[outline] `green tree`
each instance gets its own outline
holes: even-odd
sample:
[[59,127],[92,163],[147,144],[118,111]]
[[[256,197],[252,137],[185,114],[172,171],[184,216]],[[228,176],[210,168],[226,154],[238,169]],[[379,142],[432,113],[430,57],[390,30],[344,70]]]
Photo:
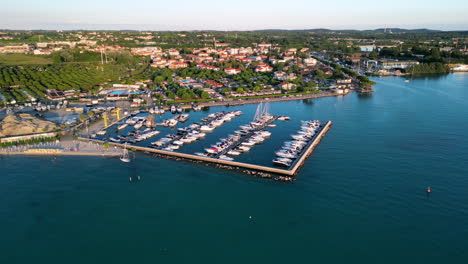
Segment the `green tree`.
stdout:
[[240,88],[237,88],[236,92],[240,94],[243,94],[245,91],[243,87],[238,87]]

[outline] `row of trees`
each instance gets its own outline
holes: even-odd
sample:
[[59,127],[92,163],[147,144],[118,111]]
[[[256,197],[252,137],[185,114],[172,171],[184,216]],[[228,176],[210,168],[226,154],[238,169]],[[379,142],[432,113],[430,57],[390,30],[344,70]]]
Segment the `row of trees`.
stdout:
[[420,61],[424,63],[433,63],[437,62],[444,63],[468,63],[468,56],[464,55],[458,50],[450,51],[441,51],[436,47],[431,48],[420,46],[408,46],[406,47],[383,47],[380,51],[374,50],[368,55],[372,59],[377,59],[380,57],[402,59],[418,59],[415,55],[420,55],[424,56]]
[[414,74],[425,74],[442,73],[446,73],[450,72],[450,67],[447,65],[439,62],[436,62],[432,63],[424,63],[417,65],[415,65],[406,69],[406,72]]
[[166,91],[166,96],[169,98],[174,100],[178,98],[185,100],[202,98],[200,99],[207,99],[209,98],[209,94],[201,89],[191,89],[182,87],[178,87],[178,88]]
[[14,142],[6,142],[0,143],[0,148],[15,146],[20,145],[30,144],[34,144],[46,142],[51,142],[56,140],[60,138],[59,134],[58,136],[52,137],[46,137],[33,139],[27,140],[22,140]]

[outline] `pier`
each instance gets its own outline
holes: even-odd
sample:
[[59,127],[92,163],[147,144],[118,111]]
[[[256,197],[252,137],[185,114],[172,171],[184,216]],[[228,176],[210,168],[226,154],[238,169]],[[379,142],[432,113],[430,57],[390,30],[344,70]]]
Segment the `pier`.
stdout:
[[[172,144],[174,143],[172,142],[179,140],[191,132],[195,130],[195,129],[189,126],[182,128],[182,131],[180,130],[177,131],[175,135],[174,133],[173,136],[172,140],[166,143],[165,146]],[[210,118],[210,117],[203,118],[200,122],[194,123],[195,124],[199,124],[201,128],[201,126],[209,124],[210,122],[223,115],[227,113],[223,111],[215,113],[215,116]],[[160,146],[159,148],[161,148],[164,146]],[[152,147],[154,148],[158,148],[158,147]]]
[[273,118],[267,122],[266,122],[261,126],[252,131],[240,138],[240,140],[239,140],[228,147],[222,151],[217,153],[215,156],[215,158],[219,158],[219,156],[223,155],[234,149],[239,146],[244,142],[250,138],[257,132],[262,130],[272,123],[277,120],[279,116],[273,116]]
[[[239,170],[245,173],[257,175],[267,178],[277,178],[283,176],[296,176],[305,161],[311,154],[315,148],[320,142],[332,125],[332,121],[328,121],[321,129],[319,132],[307,146],[298,159],[293,163],[291,167],[287,169],[283,169],[252,164],[244,163],[240,162],[223,160],[214,158],[198,156],[197,155],[174,152],[151,148],[129,145],[130,148],[147,154],[151,154],[161,158],[181,160],[197,163],[203,163],[215,166],[216,167],[224,169]],[[105,143],[123,148],[126,146],[123,144],[103,141],[101,140],[85,138],[80,137],[79,140],[104,144]]]

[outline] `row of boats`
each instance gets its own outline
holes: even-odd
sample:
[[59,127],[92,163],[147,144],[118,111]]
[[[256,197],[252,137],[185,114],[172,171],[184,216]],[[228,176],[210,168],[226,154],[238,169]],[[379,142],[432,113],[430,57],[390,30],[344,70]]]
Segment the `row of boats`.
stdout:
[[139,131],[141,130],[133,130],[127,133],[127,135],[117,135],[119,136],[109,138],[110,141],[117,143],[133,143],[143,141],[151,138],[161,133],[160,132],[160,131],[155,130],[152,128],[147,127],[146,129]]
[[[125,122],[118,125],[117,130],[122,130],[129,126],[132,126],[137,130],[144,126],[149,127],[154,127],[157,125],[154,119],[154,116],[151,120],[144,117],[138,116],[135,116],[128,118]],[[177,115],[173,118],[167,119],[162,121],[161,125],[165,127],[174,127],[180,122],[185,122],[189,119],[189,114],[179,114],[181,115]]]
[[182,145],[191,143],[207,136],[205,132],[210,132],[224,123],[229,121],[233,118],[242,114],[242,111],[234,111],[232,112],[221,112],[210,114],[206,118],[202,119],[202,123],[194,123],[184,128],[179,128],[176,134],[169,134],[162,138],[157,141],[151,143],[151,146],[157,148],[167,151],[173,151],[179,149]]
[[316,120],[311,121],[301,121],[301,128],[296,135],[291,135],[293,140],[285,142],[281,149],[275,152],[277,158],[273,159],[273,163],[278,166],[289,167],[291,166],[295,159],[299,158],[302,153],[306,147],[310,142],[318,131],[321,125],[320,121]]
[[[156,106],[148,109],[149,113],[153,114],[157,114],[161,115],[165,113],[165,112],[164,108]],[[176,114],[174,113],[179,113],[179,114],[183,112],[183,108],[172,105],[169,109],[171,113]],[[201,106],[197,105],[193,105],[192,108],[193,111],[199,111],[203,108]]]
[[173,118],[168,119],[164,120],[163,120],[161,124],[165,127],[171,127],[171,128],[176,126],[179,122],[183,122],[182,123],[187,121],[189,117],[189,114],[179,114],[181,115],[177,115]]
[[275,119],[275,117],[265,112],[263,115],[257,117],[255,121],[249,123],[248,125],[240,126],[240,130],[235,131],[234,135],[228,135],[228,138],[223,138],[218,142],[205,149],[204,153],[198,152],[194,153],[199,156],[210,157],[231,161],[235,159],[227,155],[237,156],[244,152],[248,152],[254,145],[262,143],[267,138],[271,136],[270,132],[262,129],[273,124],[271,124]]
[[237,116],[239,116],[243,113],[240,111],[232,111],[230,112],[221,112],[209,114],[207,117],[202,119],[203,125],[201,125],[200,130],[200,131],[205,132],[211,132],[225,123],[230,121]]

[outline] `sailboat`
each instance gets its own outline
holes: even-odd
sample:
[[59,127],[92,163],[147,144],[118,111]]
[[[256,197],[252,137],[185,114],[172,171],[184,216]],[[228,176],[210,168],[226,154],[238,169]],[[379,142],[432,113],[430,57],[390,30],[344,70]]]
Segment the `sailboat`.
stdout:
[[126,144],[125,143],[125,148],[124,148],[122,156],[120,158],[121,161],[127,163],[129,163],[131,161],[129,157],[129,153],[126,147],[128,145]]
[[270,116],[269,111],[269,103],[264,103],[266,104],[260,103],[257,108],[256,111],[254,118],[254,122],[257,121],[259,121],[269,116]]

